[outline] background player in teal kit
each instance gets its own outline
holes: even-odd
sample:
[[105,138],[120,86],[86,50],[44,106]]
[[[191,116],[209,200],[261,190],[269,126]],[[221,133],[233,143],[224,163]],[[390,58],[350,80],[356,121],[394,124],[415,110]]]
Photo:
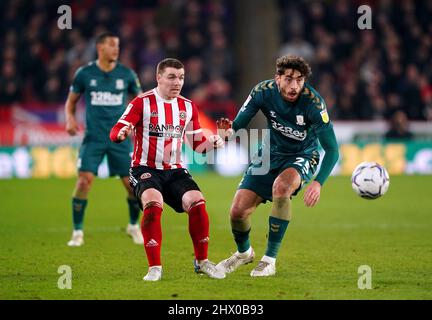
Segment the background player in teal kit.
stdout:
[[131,160],[130,155],[132,148],[130,140],[123,144],[115,144],[110,140],[109,135],[111,129],[124,112],[128,98],[128,93],[134,96],[142,92],[140,84],[136,74],[130,69],[118,62],[119,50],[119,38],[111,33],[103,33],[96,39],[97,59],[78,69],[76,73],[65,105],[66,123],[66,131],[71,135],[75,135],[78,130],[78,126],[75,115],[77,103],[82,94],[85,98],[86,110],[86,128],[84,138],[79,152],[78,165],[78,178],[72,199],[73,229],[72,239],[68,242],[68,246],[80,246],[84,243],[83,224],[84,215],[87,204],[87,196],[99,166],[105,155],[107,156],[110,176],[119,175],[128,193],[127,201],[129,210],[129,223],[127,227],[127,232],[138,245],[143,243],[142,235],[138,224],[139,212],[139,206],[129,185],[129,169]]
[[[306,81],[311,74],[310,66],[299,56],[284,56],[276,60],[276,74],[274,79],[261,82],[253,89],[233,122],[225,119],[218,120],[218,129],[227,130],[228,135],[246,126],[260,109],[267,119],[270,136],[259,150],[259,161],[251,163],[246,171],[233,200],[230,215],[232,230],[237,247],[237,252],[219,263],[218,267],[227,273],[232,272],[241,265],[252,262],[255,255],[249,241],[249,234],[251,229],[250,216],[259,204],[268,200],[273,202],[270,216],[267,249],[264,256],[250,275],[254,276],[270,276],[276,274],[276,257],[282,240],[292,215],[291,198],[296,195],[303,185],[312,179],[319,163],[318,140],[325,152],[319,172],[304,192],[304,204],[309,207],[314,206],[319,200],[321,188],[339,158],[338,147],[333,128],[328,116],[324,100]],[[268,166],[268,170],[264,175],[259,172],[263,167]],[[271,163],[265,163],[265,159],[269,159]]]

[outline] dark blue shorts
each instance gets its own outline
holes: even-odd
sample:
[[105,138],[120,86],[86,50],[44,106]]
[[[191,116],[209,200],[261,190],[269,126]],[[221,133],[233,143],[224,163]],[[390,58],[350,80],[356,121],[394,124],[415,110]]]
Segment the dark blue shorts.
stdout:
[[109,176],[116,176],[125,177],[129,176],[129,169],[131,165],[131,158],[132,146],[130,140],[128,139],[119,144],[117,144],[111,141],[93,141],[87,137],[85,137],[79,151],[78,164],[78,171],[89,171],[96,175],[97,175],[99,165],[101,164],[105,155],[107,156],[109,171]]
[[264,199],[264,203],[267,201],[272,201],[272,190],[274,181],[281,172],[288,168],[295,168],[300,175],[301,179],[301,185],[293,194],[294,197],[302,188],[302,187],[312,179],[316,171],[319,161],[319,153],[316,151],[309,155],[277,157],[273,157],[270,166],[268,173],[260,175],[254,173],[258,167],[262,167],[262,163],[251,163],[245,173],[239,185],[238,189],[247,189],[254,192]]

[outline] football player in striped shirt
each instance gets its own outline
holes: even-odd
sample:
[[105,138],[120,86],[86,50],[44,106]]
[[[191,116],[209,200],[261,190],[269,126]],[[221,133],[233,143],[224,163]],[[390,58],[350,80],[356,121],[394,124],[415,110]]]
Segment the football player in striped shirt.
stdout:
[[183,64],[177,59],[167,58],[159,63],[156,71],[157,87],[137,97],[130,103],[121,117],[111,131],[110,137],[112,141],[119,143],[123,141],[134,131],[135,137],[134,152],[130,172],[130,182],[143,210],[143,215],[141,228],[144,239],[144,246],[148,261],[149,267],[148,273],[143,279],[147,281],[159,281],[162,276],[161,248],[162,242],[161,216],[164,202],[178,212],[184,212],[188,213],[189,231],[193,244],[195,256],[194,265],[196,273],[203,273],[212,278],[221,279],[225,277],[225,273],[217,269],[214,263],[208,260],[209,220],[205,204],[205,199],[198,186],[183,164],[181,154],[184,137],[195,151],[203,153],[214,148],[223,147],[224,142],[219,135],[210,135],[207,140],[200,125],[197,107],[194,102],[180,95],[184,83],[185,71]]

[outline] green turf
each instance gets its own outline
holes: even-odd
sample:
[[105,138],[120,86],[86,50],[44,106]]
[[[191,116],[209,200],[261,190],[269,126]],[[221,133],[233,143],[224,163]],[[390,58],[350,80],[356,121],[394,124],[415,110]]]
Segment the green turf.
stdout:
[[[148,269],[143,247],[136,245],[126,236],[127,206],[121,184],[117,179],[96,180],[89,199],[84,227],[86,244],[80,248],[70,248],[66,246],[71,230],[70,197],[75,180],[0,180],[0,299],[256,299],[432,299],[432,199],[430,195],[432,176],[393,176],[387,195],[380,199],[371,201],[361,199],[352,192],[349,177],[331,177],[323,188],[320,204],[314,208],[305,208],[302,202],[302,193],[294,199],[294,217],[288,228],[277,262],[277,275],[269,278],[250,278],[249,273],[255,264],[244,266],[223,280],[215,280],[195,274],[192,267],[193,251],[187,228],[187,217],[183,214],[176,214],[170,209],[165,209],[163,216],[163,237],[162,258],[164,266],[163,280],[157,283],[146,283],[141,279]],[[236,250],[229,227],[228,212],[239,178],[223,178],[212,174],[195,177],[206,197],[211,224],[210,260],[219,261]],[[265,250],[269,204],[259,207],[252,217],[251,241],[259,259]],[[372,269],[372,290],[360,290],[357,286],[359,265],[369,265]],[[57,286],[60,265],[69,265],[72,269],[72,290],[60,290]]]

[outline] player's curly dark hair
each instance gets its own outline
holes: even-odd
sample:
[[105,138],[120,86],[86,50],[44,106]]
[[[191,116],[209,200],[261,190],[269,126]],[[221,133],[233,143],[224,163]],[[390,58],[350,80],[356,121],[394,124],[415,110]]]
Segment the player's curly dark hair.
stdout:
[[309,78],[310,77],[312,73],[310,65],[301,57],[300,56],[286,55],[281,57],[276,60],[276,73],[280,75],[284,74],[286,69],[291,69],[298,70],[305,78]]
[[176,59],[172,58],[166,58],[158,63],[157,68],[157,72],[158,74],[163,73],[163,72],[167,67],[171,67],[177,69],[184,69],[184,67],[183,63]]

